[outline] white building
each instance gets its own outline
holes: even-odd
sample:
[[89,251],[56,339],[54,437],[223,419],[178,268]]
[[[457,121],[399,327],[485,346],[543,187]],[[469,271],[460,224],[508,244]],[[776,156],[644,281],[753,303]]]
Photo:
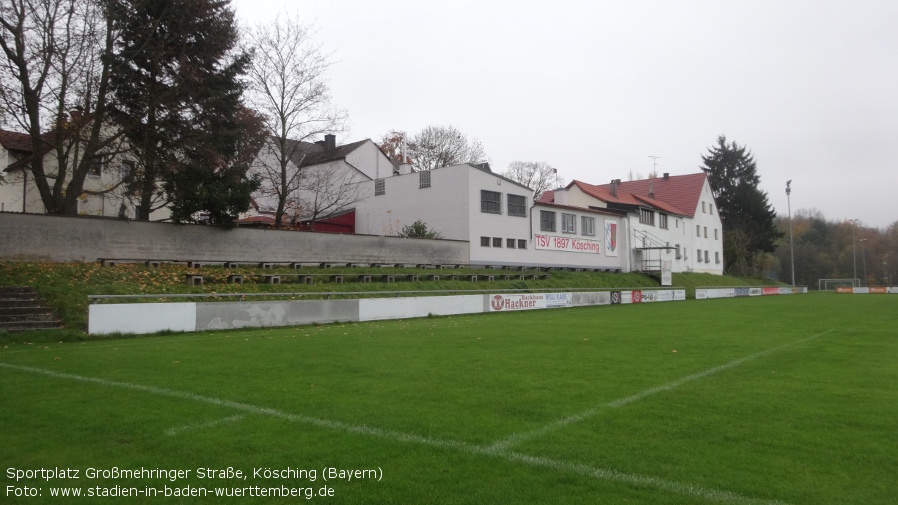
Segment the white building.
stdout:
[[[0,130],[0,207],[0,211],[10,212],[45,213],[46,209],[29,167],[30,161],[33,157],[31,136],[27,134]],[[129,199],[121,182],[123,177],[136,166],[125,154],[117,153],[102,156],[93,161],[83,183],[83,193],[78,197],[77,206],[78,214],[85,215],[136,218],[135,204]],[[45,172],[52,188],[58,173],[58,164],[55,150],[48,145],[47,149],[42,153]],[[151,216],[155,220],[168,218],[169,213],[167,209],[160,209]],[[76,156],[71,162],[78,163]],[[67,173],[67,178],[71,178],[71,173]]]
[[[618,231],[623,213],[608,210],[580,209],[567,209],[551,203],[537,205],[533,201],[533,191],[525,186],[490,171],[488,167],[463,164],[426,171],[400,174],[371,181],[373,196],[356,204],[356,232],[361,234],[396,235],[406,226],[420,220],[444,239],[469,241],[471,265],[538,265],[617,270],[621,269],[621,257],[615,249],[610,256],[603,241],[607,222],[615,223],[610,229]],[[578,223],[593,223],[589,230],[581,229],[579,233],[566,231],[560,225],[553,231],[540,231],[540,220],[544,212],[575,215]]]
[[314,143],[288,140],[286,148],[288,159],[286,172],[287,184],[282,181],[277,147],[271,138],[262,148],[251,166],[249,174],[261,176],[262,186],[253,195],[253,209],[241,216],[240,224],[260,222],[260,217],[269,216],[271,225],[278,205],[278,193],[286,193],[284,225],[314,222],[317,226],[322,219],[326,231],[327,219],[331,216],[343,214],[354,207],[356,203],[369,197],[373,191],[368,181],[393,175],[394,165],[375,143],[369,139],[338,146],[334,135],[325,135],[325,140]]
[[660,271],[662,261],[670,261],[673,272],[700,272],[723,274],[723,246],[722,225],[707,177],[704,173],[677,176],[664,175],[658,178],[623,182],[616,180],[604,185],[594,185],[575,180],[565,188],[544,194],[540,202],[559,204],[584,209],[602,209],[625,213],[621,225],[624,235],[619,235],[623,253],[623,270],[628,271]]

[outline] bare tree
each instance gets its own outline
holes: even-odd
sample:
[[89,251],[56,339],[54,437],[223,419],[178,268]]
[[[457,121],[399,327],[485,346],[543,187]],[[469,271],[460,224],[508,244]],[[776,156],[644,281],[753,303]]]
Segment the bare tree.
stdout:
[[308,220],[310,224],[310,229],[314,229],[315,221],[321,217],[341,210],[353,205],[368,196],[367,186],[363,185],[365,178],[339,165],[333,164],[321,164],[304,168],[300,184],[300,189],[297,193],[298,210],[296,216],[301,220]]
[[265,118],[265,125],[270,137],[263,156],[258,158],[252,170],[262,178],[260,194],[275,201],[275,227],[282,226],[285,214],[290,211],[291,202],[298,201],[297,192],[307,185],[317,186],[317,181],[303,182],[304,162],[302,141],[328,133],[344,131],[347,115],[345,111],[334,107],[324,75],[330,64],[328,57],[313,40],[314,31],[297,18],[278,16],[273,23],[260,24],[248,30],[245,36],[245,44],[253,53],[253,61],[249,70],[251,103]]
[[509,164],[509,168],[502,175],[526,186],[534,191],[534,200],[538,200],[545,191],[560,187],[565,184],[565,180],[557,175],[557,169],[545,162],[515,161]]
[[469,138],[453,126],[428,126],[414,136],[409,144],[409,155],[412,159],[414,168],[419,171],[436,169],[442,167],[465,163],[480,164],[488,161],[482,145],[478,140]]
[[[110,67],[108,55],[112,54],[115,35],[102,3],[88,0],[3,0],[0,4],[0,47],[4,56],[0,59],[0,104],[7,119],[29,134],[32,141],[32,155],[26,166],[30,170],[46,211],[53,214],[76,214],[78,198],[83,195],[86,176],[111,156],[121,151],[121,133],[111,126],[108,116],[108,104]],[[55,154],[55,166],[45,158],[48,153]],[[102,193],[115,188],[104,188],[87,193]]]

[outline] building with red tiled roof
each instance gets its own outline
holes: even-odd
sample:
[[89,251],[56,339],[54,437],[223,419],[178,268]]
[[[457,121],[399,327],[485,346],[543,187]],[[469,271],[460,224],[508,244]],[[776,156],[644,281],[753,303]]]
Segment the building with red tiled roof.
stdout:
[[[703,173],[674,176],[665,173],[662,177],[633,181],[614,180],[607,184],[597,185],[575,180],[565,187],[546,192],[537,204],[544,205],[554,204],[575,208],[618,212],[623,214],[621,244],[627,255],[624,268],[628,271],[661,271],[663,265],[669,265],[672,272],[702,272],[723,274],[723,247],[722,226],[707,176]],[[570,222],[572,217],[560,217]]]

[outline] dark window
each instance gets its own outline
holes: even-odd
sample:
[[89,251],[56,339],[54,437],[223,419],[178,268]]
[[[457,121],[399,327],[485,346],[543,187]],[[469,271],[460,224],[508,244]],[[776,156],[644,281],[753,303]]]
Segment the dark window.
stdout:
[[501,194],[493,191],[481,190],[481,211],[485,213],[492,213],[501,214]]
[[431,173],[428,169],[423,171],[419,172],[419,188],[424,188],[431,187]]
[[540,210],[540,227],[541,231],[547,231],[552,232],[556,231],[555,212],[551,211]]
[[508,215],[515,216],[519,216],[526,217],[526,199],[524,196],[509,194],[507,195],[508,203]]
[[375,182],[375,195],[384,195],[385,193],[385,183],[384,179],[376,179]]
[[493,240],[493,247],[497,248],[501,248],[502,246],[502,238],[496,237],[494,237]]
[[516,239],[509,238],[507,239],[506,240],[506,248],[516,248]]
[[490,247],[491,243],[491,241],[490,237],[481,237],[481,246],[484,247]]
[[520,249],[525,249],[527,248],[527,244],[526,240],[522,239],[518,239],[518,243],[517,248]]

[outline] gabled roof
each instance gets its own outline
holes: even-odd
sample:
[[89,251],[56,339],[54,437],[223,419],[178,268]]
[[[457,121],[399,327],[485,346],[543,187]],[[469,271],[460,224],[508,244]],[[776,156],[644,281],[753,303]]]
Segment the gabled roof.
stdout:
[[309,166],[344,159],[350,154],[362,145],[371,140],[369,139],[363,140],[347,144],[336,146],[333,150],[329,151],[322,144],[298,141],[288,139],[288,151],[292,149],[292,154],[291,161],[298,166]]
[[11,151],[18,151],[27,153],[31,153],[32,149],[32,141],[31,136],[27,134],[3,130],[0,130],[0,145]]
[[[663,177],[634,181],[623,181],[617,184],[617,195],[612,194],[612,184],[594,185],[575,180],[568,185],[566,189],[576,186],[586,194],[609,204],[620,204],[654,208],[661,211],[690,217],[694,217],[700,198],[704,183],[707,178],[704,172],[695,174]],[[650,197],[650,193],[654,193],[654,198]]]

